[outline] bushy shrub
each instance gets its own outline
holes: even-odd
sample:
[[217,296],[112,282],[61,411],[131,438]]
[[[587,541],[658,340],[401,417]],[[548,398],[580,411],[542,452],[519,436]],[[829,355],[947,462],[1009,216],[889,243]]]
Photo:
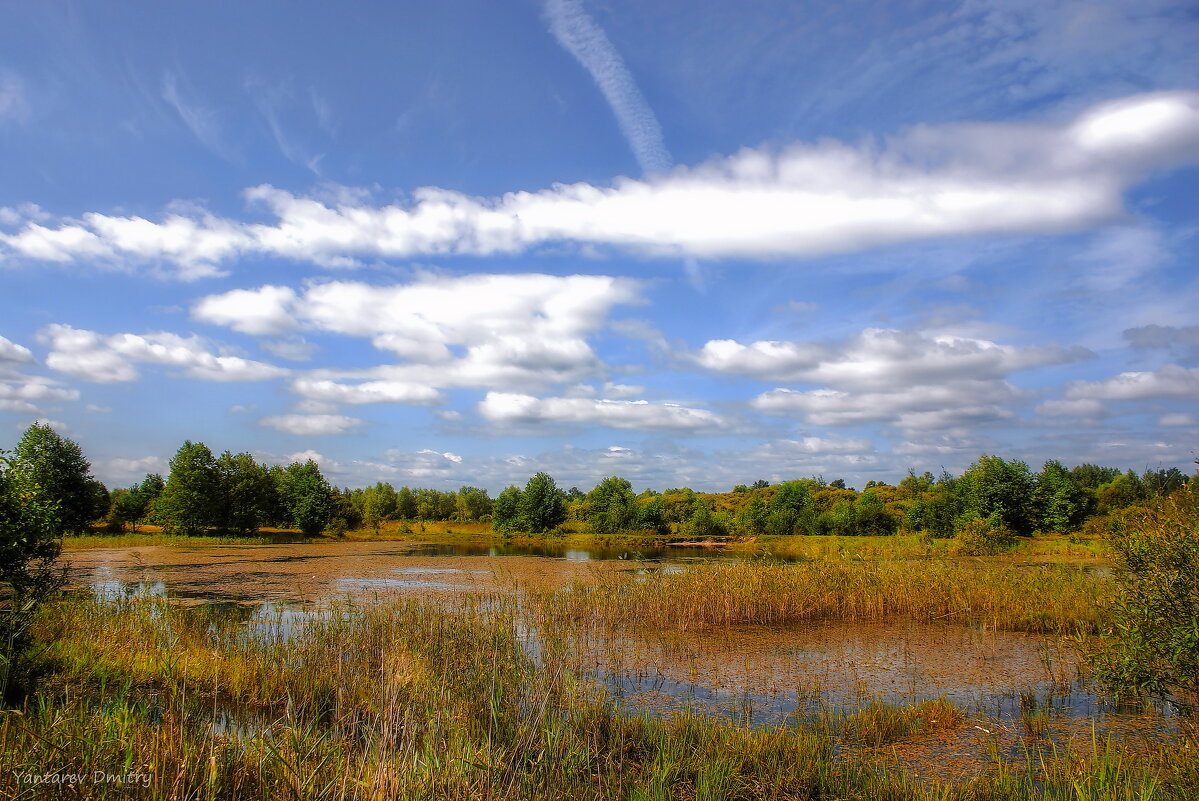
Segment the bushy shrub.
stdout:
[[1091,658],[1099,684],[1116,696],[1147,696],[1168,699],[1193,708],[1199,700],[1199,494],[1194,486],[1181,490],[1155,506],[1112,519],[1118,521],[1112,539],[1118,589],[1103,635]]
[[965,522],[956,535],[952,550],[953,554],[968,556],[986,556],[998,554],[1011,548],[1015,541],[1015,534],[994,516],[988,518],[974,517]]

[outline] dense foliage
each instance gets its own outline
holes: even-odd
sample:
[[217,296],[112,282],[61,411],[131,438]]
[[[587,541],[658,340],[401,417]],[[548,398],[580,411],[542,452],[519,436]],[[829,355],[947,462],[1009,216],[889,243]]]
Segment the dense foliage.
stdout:
[[29,626],[39,603],[59,586],[60,581],[53,564],[60,551],[61,523],[61,502],[37,484],[38,465],[0,451],[0,701],[4,701],[22,668],[22,657],[29,641]]
[[1116,562],[1116,575],[1120,590],[1110,614],[1110,624],[1095,659],[1098,677],[1113,693],[1151,696],[1172,699],[1193,708],[1199,703],[1199,489],[1191,487],[1174,493],[1161,504],[1120,515],[1112,521],[1112,545]]

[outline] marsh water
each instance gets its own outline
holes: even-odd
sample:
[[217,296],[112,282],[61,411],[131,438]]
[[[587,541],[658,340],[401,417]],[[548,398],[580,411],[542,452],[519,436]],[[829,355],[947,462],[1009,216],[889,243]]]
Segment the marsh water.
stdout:
[[[785,724],[824,711],[848,713],[876,699],[899,705],[944,696],[972,716],[971,723],[955,732],[929,735],[912,744],[917,760],[941,764],[980,753],[979,738],[1003,741],[1005,750],[1019,749],[1032,716],[1048,735],[1067,740],[1110,736],[1125,741],[1151,740],[1177,725],[1167,709],[1120,709],[1103,702],[1077,680],[1076,655],[1068,642],[1052,637],[945,624],[828,622],[780,626],[726,626],[663,632],[628,626],[616,633],[594,634],[575,644],[576,668],[594,678],[598,689],[610,703],[637,714],[671,714],[688,711],[756,725]],[[95,549],[68,553],[71,582],[104,598],[143,593],[187,604],[214,603],[236,607],[250,629],[286,636],[326,602],[348,600],[358,604],[396,595],[446,599],[479,592],[516,592],[529,587],[564,587],[615,572],[641,574],[676,571],[707,561],[742,558],[700,547],[645,550],[357,542],[309,544]],[[527,650],[536,657],[540,646],[536,625],[519,626]]]

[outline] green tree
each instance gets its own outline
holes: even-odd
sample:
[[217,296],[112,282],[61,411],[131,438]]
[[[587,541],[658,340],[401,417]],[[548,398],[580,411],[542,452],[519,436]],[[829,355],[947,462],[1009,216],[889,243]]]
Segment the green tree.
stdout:
[[714,514],[706,500],[700,498],[695,502],[692,516],[686,526],[687,534],[695,539],[704,540],[728,535],[727,529],[717,515]]
[[0,596],[4,596],[6,608],[0,609],[0,699],[8,699],[15,680],[20,675],[23,655],[29,642],[29,630],[38,604],[61,586],[62,576],[54,568],[54,561],[60,553],[62,524],[59,515],[60,501],[42,490],[34,479],[35,467],[0,451]]
[[35,423],[27,429],[15,449],[14,458],[25,465],[30,472],[30,478],[41,490],[45,497],[57,500],[59,524],[63,533],[81,533],[87,530],[89,523],[104,516],[107,509],[106,496],[101,500],[98,490],[104,488],[90,474],[90,466],[77,443],[58,435],[49,425]]
[[1101,513],[1108,513],[1138,504],[1145,500],[1148,494],[1139,476],[1130,469],[1125,474],[1117,476],[1110,481],[1100,486],[1097,491],[1098,508]]
[[399,489],[396,494],[396,515],[399,520],[414,520],[417,516],[415,495],[410,488],[404,486]]
[[1037,517],[1034,499],[1034,480],[1026,463],[1016,460],[1008,461],[996,456],[983,455],[958,480],[955,489],[962,501],[965,515],[986,518],[997,515],[1002,524],[1017,534],[1024,536],[1031,534],[1036,527]]
[[506,533],[516,530],[519,524],[519,512],[521,493],[519,488],[513,485],[502,490],[493,502],[492,517],[492,525],[495,530]]
[[811,482],[807,480],[795,480],[781,483],[776,487],[769,505],[769,513],[765,522],[765,533],[778,536],[793,534],[797,525],[806,512],[812,508]]
[[636,521],[637,511],[636,500],[629,481],[616,475],[604,479],[587,494],[588,511],[586,519],[594,533],[601,535],[611,535],[631,528]]
[[483,521],[492,513],[492,501],[486,489],[470,486],[461,486],[456,495],[456,513],[459,520],[466,521]]
[[380,482],[361,491],[361,512],[363,523],[368,526],[377,534],[381,523],[395,515],[397,510],[397,493],[389,483]]
[[739,530],[748,536],[760,536],[765,533],[769,514],[769,509],[760,492],[754,491],[750,501],[737,513],[737,525]]
[[336,507],[333,490],[314,461],[310,459],[303,463],[293,462],[284,469],[282,492],[283,501],[291,522],[306,536],[318,536],[329,524]]
[[553,478],[546,473],[540,472],[530,478],[520,495],[518,506],[519,527],[523,530],[533,533],[543,534],[551,531],[567,519],[567,514],[565,493],[558,488]]
[[643,493],[639,502],[637,517],[637,524],[639,528],[652,530],[660,535],[665,536],[671,533],[670,525],[666,519],[664,511],[664,503],[661,495],[647,496]]
[[1117,468],[1107,467],[1086,463],[1073,468],[1070,472],[1077,484],[1085,489],[1096,490],[1102,485],[1121,475],[1121,471]]
[[886,536],[894,534],[899,524],[899,519],[888,510],[874,488],[864,490],[854,503],[854,507],[858,533],[865,536]]
[[0,581],[8,585],[9,591],[16,592],[26,588],[34,575],[57,558],[61,549],[60,500],[45,492],[35,480],[36,471],[33,465],[0,450]]
[[1057,460],[1045,462],[1041,473],[1036,477],[1035,502],[1039,515],[1039,526],[1042,530],[1067,533],[1076,530],[1089,513],[1092,497]]
[[166,531],[194,536],[219,523],[221,504],[220,478],[215,459],[206,444],[185,441],[170,462],[170,471],[162,493],[155,505],[156,518]]
[[277,491],[275,483],[265,467],[257,463],[249,453],[232,454],[226,450],[215,462],[220,499],[217,509],[217,525],[232,533],[245,535],[252,534],[268,522],[276,502],[274,495]]

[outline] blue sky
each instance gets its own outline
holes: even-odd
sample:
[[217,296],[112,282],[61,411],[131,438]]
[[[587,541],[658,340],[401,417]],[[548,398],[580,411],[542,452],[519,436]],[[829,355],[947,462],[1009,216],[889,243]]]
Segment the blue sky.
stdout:
[[165,465],[184,438],[274,461],[315,457],[334,483],[499,488],[545,469],[568,487],[622,474],[639,487],[721,490],[760,478],[899,479],[908,469],[960,471],[982,453],[1132,467],[1192,467],[1199,432],[1199,276],[1196,270],[1199,153],[1199,7],[1181,2],[750,3],[482,2],[324,4],[72,3],[8,3],[0,42],[0,388],[0,444],[13,442],[32,420],[48,420],[83,446],[99,478],[123,486]]

